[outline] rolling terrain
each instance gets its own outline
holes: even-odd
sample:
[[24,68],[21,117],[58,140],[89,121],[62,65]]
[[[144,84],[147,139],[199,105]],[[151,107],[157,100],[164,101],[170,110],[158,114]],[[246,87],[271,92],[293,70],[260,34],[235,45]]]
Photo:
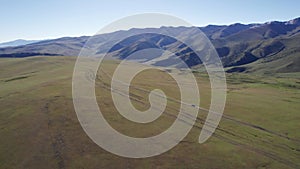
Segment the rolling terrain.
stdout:
[[[216,168],[285,169],[289,168],[294,169],[300,168],[300,113],[300,17],[289,21],[276,21],[259,24],[210,25],[199,28],[208,38],[218,53],[226,72],[227,88],[227,99],[224,113],[220,123],[210,139],[201,145],[197,142],[206,118],[211,101],[211,86],[208,75],[203,66],[202,62],[188,46],[173,38],[161,34],[147,33],[152,30],[162,33],[171,29],[177,38],[184,38],[194,30],[189,27],[166,27],[123,30],[94,36],[70,37],[34,42],[22,42],[9,47],[0,47],[0,169],[43,168],[73,169],[86,168],[90,169],[107,168],[200,168],[207,169]],[[84,79],[92,82],[95,78],[95,92],[98,105],[105,118],[114,129],[128,136],[142,138],[154,136],[164,131],[172,125],[176,118],[185,124],[192,126],[192,130],[177,146],[162,154],[154,157],[139,159],[122,158],[102,149],[87,136],[79,122],[74,108],[72,94],[72,79],[76,57],[84,47],[96,51],[95,56],[102,56],[107,50],[109,58],[103,61],[96,75],[89,72],[83,75]],[[129,97],[136,110],[145,111],[151,106],[158,109],[161,103],[149,105],[149,92],[158,88],[165,92],[167,105],[162,115],[153,122],[141,124],[130,121],[119,113],[112,99],[112,94]],[[191,71],[195,75],[201,96],[199,106],[185,102],[183,103],[198,110],[198,114],[195,125],[191,121],[191,114],[187,111],[178,117],[181,95],[175,80],[168,73],[172,73],[183,78]],[[145,66],[141,63],[150,63],[163,69],[153,69],[145,70],[136,75],[130,84],[120,81],[112,80],[113,73],[120,62],[129,59],[122,73],[126,73],[132,69]],[[141,50],[150,48],[163,49],[174,53],[166,58],[162,53],[138,53]],[[181,58],[191,69],[184,69],[172,60]],[[129,86],[129,94],[122,90],[121,86]],[[187,92],[195,92],[189,83],[184,83],[189,87]],[[127,58],[136,51],[136,58]],[[132,33],[140,34],[122,39]],[[115,45],[109,49],[110,44]],[[90,46],[85,46],[88,41]],[[116,85],[112,86],[113,81]]]
[[[141,159],[132,159],[119,157],[103,150],[90,140],[81,127],[74,111],[72,99],[72,75],[76,57],[56,56],[37,56],[21,58],[0,58],[0,65],[0,156],[0,168],[89,168],[207,168],[300,168],[300,137],[299,133],[300,85],[299,72],[277,73],[272,76],[261,74],[227,73],[228,91],[227,101],[224,115],[216,131],[210,139],[202,145],[197,142],[210,102],[210,84],[206,73],[194,70],[201,94],[201,99],[198,118],[191,131],[183,141],[173,149],[156,157]],[[133,104],[138,110],[145,110],[149,109],[148,94],[153,89],[158,88],[164,91],[168,98],[168,104],[163,115],[153,122],[141,125],[127,120],[117,112],[111,98],[111,76],[119,61],[115,60],[106,60],[96,76],[96,94],[98,103],[105,117],[112,126],[120,132],[130,136],[141,137],[147,137],[155,135],[165,130],[174,122],[179,108],[176,100],[180,98],[176,82],[163,71],[155,70],[143,71],[134,78],[130,87],[130,97]],[[95,77],[91,74],[86,74],[87,80]],[[112,91],[124,94],[121,90],[115,89]],[[177,72],[184,75],[185,71]],[[260,67],[259,63],[254,65]]]

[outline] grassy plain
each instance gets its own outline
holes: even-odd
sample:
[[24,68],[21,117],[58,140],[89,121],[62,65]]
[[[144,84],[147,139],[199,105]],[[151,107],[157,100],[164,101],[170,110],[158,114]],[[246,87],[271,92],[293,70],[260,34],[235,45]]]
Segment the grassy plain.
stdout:
[[[60,168],[151,168],[275,168],[300,168],[300,112],[300,73],[266,75],[244,74],[227,74],[228,90],[227,101],[223,118],[214,135],[205,144],[198,144],[198,138],[207,113],[199,110],[199,116],[195,125],[185,139],[178,145],[169,151],[158,156],[144,159],[132,159],[116,156],[100,148],[85,134],[78,121],[72,104],[72,75],[76,57],[33,57],[29,58],[0,58],[0,168]],[[113,127],[122,133],[137,137],[148,137],[164,131],[175,120],[179,105],[170,99],[164,114],[154,122],[144,125],[131,122],[119,114],[115,108],[111,99],[110,88],[110,77],[118,62],[114,61],[104,61],[103,66],[104,73],[99,70],[96,82],[96,92],[98,103],[105,117]],[[153,70],[148,70],[137,75],[133,81],[130,90],[131,101],[137,109],[145,110],[149,107],[147,91],[156,88],[162,89],[168,97],[178,99],[180,95],[175,81],[163,71]],[[210,103],[210,85],[206,73],[195,73],[201,94],[201,107],[208,108]]]

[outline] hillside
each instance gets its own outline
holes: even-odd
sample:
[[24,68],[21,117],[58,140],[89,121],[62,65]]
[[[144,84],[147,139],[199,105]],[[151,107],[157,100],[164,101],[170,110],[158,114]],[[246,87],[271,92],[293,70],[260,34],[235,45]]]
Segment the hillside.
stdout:
[[[166,168],[170,169],[187,168],[195,169],[230,168],[239,169],[243,168],[256,169],[262,168],[275,169],[295,169],[300,167],[300,135],[299,131],[300,87],[299,78],[285,75],[279,78],[274,76],[260,76],[252,74],[227,74],[228,90],[227,101],[222,120],[212,137],[203,144],[198,144],[198,138],[207,115],[206,109],[210,107],[211,89],[208,77],[200,73],[195,73],[201,95],[200,105],[205,109],[199,109],[198,117],[192,129],[184,139],[175,147],[169,151],[154,157],[133,159],[117,156],[101,148],[91,140],[81,127],[74,108],[72,96],[72,77],[76,57],[41,57],[37,56],[17,59],[11,58],[0,59],[0,111],[0,169],[22,169],[26,168],[35,169],[74,169],[125,168]],[[118,61],[107,60],[102,63],[106,73],[99,71],[97,75],[95,93],[99,107],[105,118],[114,129],[121,133],[133,137],[144,138],[160,134],[171,126],[177,118],[186,123],[191,125],[189,118],[178,117],[180,93],[178,86],[174,79],[163,71],[153,70],[144,71],[136,76],[131,83],[130,93],[132,104],[139,110],[144,111],[150,107],[149,96],[149,91],[159,88],[169,97],[165,112],[157,120],[146,124],[133,122],[123,117],[115,107],[112,97],[112,91],[124,96],[124,91],[111,88],[111,77],[114,70],[118,65]],[[140,66],[137,64],[130,64],[126,69],[133,66]],[[299,73],[293,75],[299,77]],[[91,77],[87,74],[87,80]],[[183,70],[182,75],[186,74]]]
[[[237,23],[227,26],[207,25],[209,26],[199,28],[205,33],[215,47],[221,59],[224,66],[228,72],[256,72],[271,73],[300,72],[300,48],[298,44],[300,40],[300,17],[292,20],[284,22],[275,21],[262,24],[250,24],[246,25]],[[175,56],[179,57],[185,61],[189,67],[201,65],[201,61],[189,48],[172,38],[163,35],[155,34],[142,34],[149,29],[155,29],[162,32],[166,29],[171,29],[164,27],[159,28],[131,29],[126,31],[119,31],[111,33],[93,36],[93,42],[101,47],[96,49],[99,55],[107,49],[108,44],[114,43],[129,33],[137,32],[141,34],[134,37],[127,38],[110,49],[110,55],[115,58],[122,59],[139,50],[150,48],[158,48],[171,51],[175,51]],[[52,40],[48,40],[31,44],[14,47],[0,48],[0,57],[24,57],[40,55],[57,56],[61,55],[66,56],[77,56],[85,43],[90,37],[85,36],[81,37],[66,37]],[[192,30],[187,27],[173,27],[174,32],[178,32],[178,36],[184,36],[184,33]],[[153,64],[161,65],[163,63],[167,63],[172,66],[171,58],[169,58]]]

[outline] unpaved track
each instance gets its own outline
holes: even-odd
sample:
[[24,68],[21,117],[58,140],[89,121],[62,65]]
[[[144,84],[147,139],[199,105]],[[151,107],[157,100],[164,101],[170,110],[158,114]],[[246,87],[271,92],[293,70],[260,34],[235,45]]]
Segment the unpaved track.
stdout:
[[[291,161],[285,157],[278,156],[276,153],[268,151],[249,145],[242,143],[231,138],[227,136],[227,137],[217,133],[214,133],[212,136],[225,142],[257,153],[270,158],[276,161],[292,168],[300,168],[300,165]],[[86,79],[92,81],[96,78],[98,80],[96,84],[109,91],[111,91],[125,97],[125,96],[146,106],[146,103],[138,98],[143,97],[136,94],[131,95],[127,95],[123,90],[111,88],[111,85],[102,81],[98,76],[95,76],[91,71],[86,73]],[[250,123],[249,122],[245,122],[223,114],[223,118],[230,121],[243,126],[249,127],[253,129],[261,131],[287,140],[299,143],[299,140],[287,137],[281,134]],[[188,118],[182,119],[171,113],[165,111],[164,113],[170,117],[175,118],[179,118],[179,120],[185,123],[193,126],[197,128],[202,129],[197,123],[204,124],[205,120],[197,116],[196,122],[194,125],[191,121],[187,121]],[[216,130],[227,135],[229,135],[240,138],[247,139],[229,131],[222,129],[219,125]],[[114,81],[123,85],[129,85],[133,88],[142,92],[150,93],[150,91],[122,82],[114,80]],[[192,106],[191,104],[182,102],[179,100],[173,98],[161,96],[167,99],[176,103],[184,104]],[[102,69],[99,70],[110,79],[113,78],[109,74]],[[208,112],[210,110],[200,107],[196,106],[199,110],[204,112]],[[183,112],[186,118],[190,116],[187,112]],[[175,109],[174,107],[170,109]],[[217,113],[216,111],[212,113]],[[210,132],[209,130],[205,132]],[[276,145],[277,147],[281,145]],[[285,146],[281,148],[286,148]]]

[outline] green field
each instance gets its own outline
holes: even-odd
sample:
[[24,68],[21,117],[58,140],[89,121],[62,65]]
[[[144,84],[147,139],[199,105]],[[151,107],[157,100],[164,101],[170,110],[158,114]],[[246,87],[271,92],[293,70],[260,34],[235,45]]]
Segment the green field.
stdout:
[[[300,112],[300,73],[285,73],[268,75],[258,74],[227,74],[228,92],[224,115],[214,135],[205,144],[198,144],[198,138],[207,113],[199,110],[199,116],[196,123],[187,137],[174,148],[158,156],[144,159],[134,159],[119,157],[108,152],[99,147],[85,134],[78,121],[73,107],[72,96],[72,75],[76,57],[31,57],[27,58],[0,58],[0,169],[47,168],[51,169],[78,168],[176,168],[182,169],[189,168],[230,168],[234,169],[241,168],[300,168]],[[155,135],[163,131],[173,123],[178,112],[179,106],[174,100],[168,100],[168,105],[163,115],[155,121],[147,124],[138,124],[127,120],[117,112],[111,99],[110,88],[110,78],[118,61],[104,61],[103,66],[103,71],[99,70],[96,82],[96,92],[98,103],[105,117],[114,128],[127,135],[138,137],[147,137]],[[150,106],[148,102],[148,91],[157,88],[163,89],[168,97],[178,99],[180,95],[175,81],[163,71],[149,70],[141,73],[134,79],[130,88],[130,98],[136,108],[140,110],[146,110]],[[195,71],[201,95],[201,107],[208,108],[210,103],[210,86],[207,74]]]

